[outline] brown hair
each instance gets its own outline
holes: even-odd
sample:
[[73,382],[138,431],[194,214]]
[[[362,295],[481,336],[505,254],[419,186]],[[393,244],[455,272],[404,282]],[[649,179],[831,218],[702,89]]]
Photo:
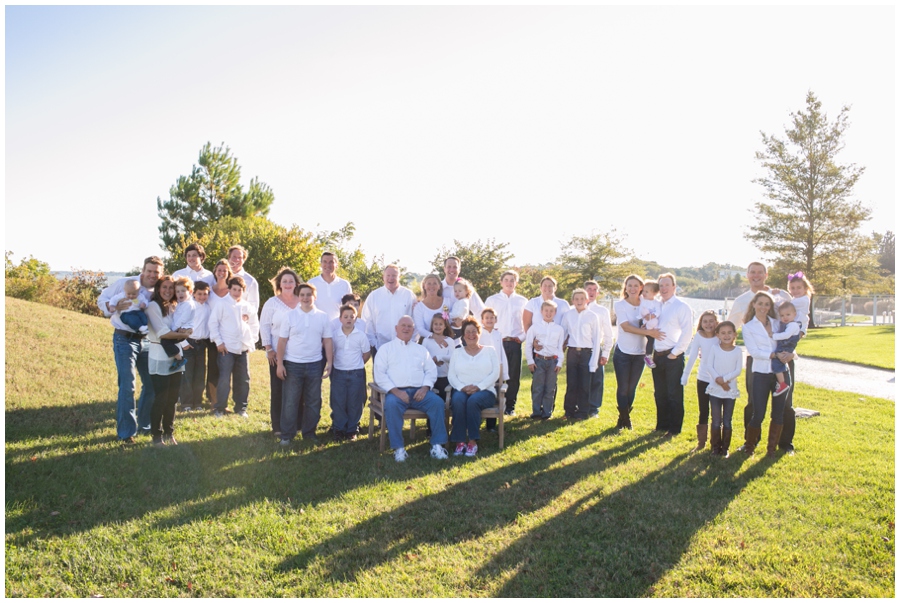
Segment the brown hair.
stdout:
[[281,283],[282,278],[287,274],[292,275],[295,280],[295,295],[298,284],[301,284],[302,280],[294,270],[288,267],[283,266],[276,275],[270,282],[271,282],[275,294],[278,295],[282,292]]
[[243,290],[246,290],[246,285],[245,281],[242,277],[238,276],[234,276],[227,280],[227,283],[229,290],[232,286],[237,285]]
[[629,280],[635,280],[641,284],[642,290],[645,283],[643,279],[639,276],[635,274],[631,274],[626,277],[623,282],[622,299],[628,298],[627,297],[626,287]]
[[714,310],[704,310],[700,315],[698,319],[696,332],[701,334],[701,324],[704,316],[713,316],[716,322],[716,326],[718,326],[718,316]]
[[725,327],[730,327],[735,334],[737,330],[734,323],[726,320],[717,324],[715,329],[715,333],[718,334],[720,330]]
[[192,251],[196,251],[199,255],[201,263],[206,260],[206,255],[205,250],[201,244],[197,243],[193,243],[185,248],[184,252],[185,260],[188,252]]
[[227,269],[226,284],[234,275],[229,262],[227,259],[221,259],[215,263],[212,273],[213,271],[213,276],[215,279],[215,274],[218,267],[222,264]]
[[474,326],[479,336],[481,335],[481,326],[479,322],[474,318],[472,316],[468,316],[462,320],[460,329],[462,334],[464,335],[466,330],[469,326]]
[[453,337],[454,333],[449,324],[449,321],[444,317],[442,313],[434,313],[429,324],[429,328],[433,334],[434,332],[434,321],[437,319],[441,320],[444,324],[444,329],[439,333],[447,337]]
[[[174,292],[174,286],[175,282],[173,278],[167,274],[158,279],[154,286],[153,293],[151,297],[151,302],[156,302],[160,308],[162,316],[166,316],[171,308],[177,304]],[[172,299],[168,301],[162,299],[160,294],[161,286],[167,282],[173,283],[173,292]]]
[[754,306],[760,297],[767,297],[770,303],[770,308],[767,314],[770,318],[777,320],[777,315],[775,309],[775,303],[772,295],[764,291],[758,291],[753,297],[750,302],[743,318],[745,324],[751,321],[755,316],[756,312]]
[[186,288],[189,292],[193,292],[194,288],[194,283],[190,278],[182,276],[175,279],[174,278],[174,282],[176,286],[182,286]]

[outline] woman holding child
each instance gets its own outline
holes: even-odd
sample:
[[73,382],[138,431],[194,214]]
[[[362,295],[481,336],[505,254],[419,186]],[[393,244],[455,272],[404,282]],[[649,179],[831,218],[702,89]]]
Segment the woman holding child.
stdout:
[[[777,319],[774,299],[768,292],[760,291],[754,295],[744,316],[743,337],[747,352],[753,358],[750,391],[750,403],[752,407],[752,416],[746,430],[745,444],[740,449],[751,455],[761,438],[761,427],[770,394],[775,391],[776,382],[771,360],[776,357],[786,364],[793,356],[792,352],[776,352],[777,345],[772,336],[776,329],[774,323]],[[775,450],[783,428],[785,403],[786,397],[782,396],[772,396],[772,407],[767,452],[770,456],[775,454]]]
[[150,344],[148,367],[155,394],[154,403],[151,412],[151,433],[154,445],[177,444],[173,434],[174,428],[175,407],[177,402],[184,368],[183,364],[173,369],[174,364],[161,345],[161,340],[182,340],[188,337],[188,333],[179,333],[171,330],[173,314],[177,303],[175,296],[175,283],[171,276],[163,276],[156,282],[151,301],[146,310],[148,321],[148,337]]
[[617,328],[616,348],[613,357],[613,363],[617,381],[617,405],[619,413],[617,429],[632,429],[630,414],[645,364],[644,358],[645,354],[646,337],[650,332],[640,327],[641,321],[640,306],[644,280],[633,273],[624,280],[622,299],[614,303]]
[[[295,309],[300,302],[296,290],[301,281],[296,272],[287,267],[283,267],[271,281],[275,295],[267,300],[263,307],[260,318],[260,334],[270,368],[270,419],[273,433],[278,438],[281,434],[281,421],[283,382],[277,375],[276,351],[280,329],[287,313]],[[298,429],[302,426],[302,411],[298,417],[297,425]]]
[[447,314],[444,307],[443,288],[440,278],[434,274],[429,274],[423,280],[421,285],[423,297],[413,308],[413,317],[416,328],[416,333],[423,341],[431,336],[431,322],[434,314]]
[[493,347],[484,346],[479,343],[481,328],[478,322],[471,315],[462,321],[463,345],[452,352],[447,380],[453,389],[451,398],[452,418],[452,428],[449,440],[457,442],[454,456],[465,454],[469,458],[477,455],[482,410],[497,405],[495,386],[500,374],[500,363],[496,352]]

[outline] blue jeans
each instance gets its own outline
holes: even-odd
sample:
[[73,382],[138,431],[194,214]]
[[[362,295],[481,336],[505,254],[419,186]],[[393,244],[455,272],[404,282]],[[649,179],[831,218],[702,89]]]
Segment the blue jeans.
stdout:
[[136,332],[137,332],[141,329],[139,328],[148,326],[148,319],[146,313],[142,310],[132,310],[134,311],[120,313],[120,320],[126,325]]
[[684,414],[684,391],[681,382],[684,366],[684,355],[680,354],[674,359],[668,358],[669,350],[661,353],[655,351],[653,360],[657,367],[652,370],[657,416],[656,431],[668,431],[671,434],[676,435],[681,432]]
[[314,436],[320,417],[322,397],[321,391],[324,366],[324,359],[315,362],[299,363],[288,361],[283,362],[286,373],[283,390],[281,421],[281,431],[283,439],[293,439],[297,434],[298,418],[302,410],[301,432],[304,438],[310,438]]
[[467,437],[470,441],[480,439],[481,410],[498,405],[496,395],[491,390],[480,390],[472,394],[468,394],[454,389],[451,396],[452,426],[450,440],[456,442],[465,442]]
[[192,348],[183,351],[183,355],[186,361],[184,372],[181,382],[179,397],[183,408],[188,407],[198,409],[202,407],[203,392],[206,384],[206,344],[209,340],[201,340],[187,339]]
[[589,369],[589,362],[593,351],[585,348],[574,348],[570,347],[567,351],[566,376],[566,390],[564,398],[564,408],[566,417],[583,419],[588,417],[592,378],[592,374]]
[[540,358],[536,357],[531,390],[532,394],[532,417],[539,417],[548,418],[552,416],[554,408],[557,389],[557,375],[555,371],[557,364],[557,360]]
[[616,347],[613,356],[613,364],[617,382],[616,398],[618,410],[622,412],[630,412],[633,406],[637,388],[640,381],[645,364],[643,355],[633,355],[625,353]]
[[713,396],[709,396],[712,418],[712,430],[723,428],[728,430],[732,430],[732,418],[735,405],[735,399],[731,398],[720,398]]
[[346,370],[333,369],[330,378],[331,383],[330,392],[330,401],[333,417],[333,427],[336,432],[342,432],[348,434],[354,434],[358,432],[359,424],[366,398],[366,375],[365,368],[353,370]]
[[[154,399],[153,388],[148,368],[149,344],[146,339],[132,338],[113,332],[113,349],[118,378],[118,390],[116,416],[117,437],[124,440],[137,434],[138,427],[149,430],[151,422],[151,411]],[[142,388],[136,411],[134,398],[135,386],[134,368],[137,368],[141,380]]]
[[250,382],[248,359],[249,352],[245,351],[240,354],[235,354],[227,351],[223,354],[218,352],[217,363],[219,374],[216,396],[215,410],[221,412],[226,411],[228,398],[232,385],[233,376],[234,402],[234,409],[236,413],[246,410],[249,396]]
[[402,432],[403,424],[403,413],[410,408],[421,411],[428,415],[432,428],[432,435],[429,443],[442,445],[447,443],[447,434],[444,419],[444,402],[433,391],[429,390],[421,401],[415,401],[414,397],[419,388],[410,387],[403,389],[409,397],[409,403],[405,404],[396,396],[389,391],[385,397],[384,406],[384,418],[390,440],[391,448],[396,450],[404,447]]

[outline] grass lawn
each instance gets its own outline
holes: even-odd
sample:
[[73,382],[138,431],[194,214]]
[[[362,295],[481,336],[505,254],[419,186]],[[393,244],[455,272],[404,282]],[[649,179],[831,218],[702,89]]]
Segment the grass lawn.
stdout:
[[797,347],[797,353],[802,356],[850,362],[874,367],[895,370],[895,325],[884,325],[882,326],[870,326],[810,329],[806,337],[801,340]]
[[[324,411],[319,444],[282,451],[268,432],[268,378],[262,353],[252,355],[251,419],[193,413],[176,417],[179,447],[154,448],[143,438],[132,448],[116,444],[114,429],[116,382],[109,325],[103,320],[6,298],[6,321],[5,596],[479,597],[571,596],[576,597],[894,597],[894,582],[894,404],[888,401],[797,385],[797,402],[814,397],[822,416],[797,422],[796,456],[716,458],[692,451],[697,413],[693,379],[686,389],[685,433],[668,441],[651,432],[655,415],[649,372],[645,372],[633,413],[634,431],[615,432],[614,376],[610,365],[600,419],[567,425],[559,419],[537,424],[527,420],[528,381],[519,402],[520,415],[507,423],[506,449],[498,452],[495,434],[485,434],[478,459],[431,460],[423,438],[409,446],[410,458],[404,465],[377,451],[377,440],[338,444],[327,440],[328,412]],[[736,441],[743,422],[735,417]]]

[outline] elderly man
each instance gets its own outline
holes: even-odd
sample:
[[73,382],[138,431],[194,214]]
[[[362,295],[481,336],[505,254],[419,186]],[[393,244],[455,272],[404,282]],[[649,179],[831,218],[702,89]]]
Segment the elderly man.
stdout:
[[[739,296],[733,301],[728,320],[734,323],[737,328],[741,328],[750,302],[755,294],[760,291],[765,291],[771,293],[775,299],[776,308],[785,301],[790,301],[790,296],[784,291],[780,291],[776,295],[766,283],[768,276],[767,267],[761,262],[751,262],[748,266],[746,276],[751,288]],[[792,442],[795,431],[795,415],[792,404],[794,389],[793,387],[785,394],[785,410],[783,428],[778,447],[792,454],[794,449]],[[744,425],[749,425],[752,416],[751,395],[752,371],[753,359],[747,354],[746,359],[745,382],[748,401],[744,410]],[[791,384],[794,384],[795,370],[794,359],[788,363]]]
[[685,302],[675,296],[676,287],[675,276],[670,273],[663,273],[658,279],[662,307],[658,328],[650,331],[655,332],[654,353],[653,357],[656,367],[652,369],[657,416],[656,431],[667,431],[667,437],[678,435],[681,431],[684,414],[684,394],[681,378],[684,368],[684,353],[692,340],[693,312]]
[[[461,268],[461,260],[455,256],[449,256],[444,263],[444,271],[445,277],[443,283],[443,289],[442,293],[444,300],[444,304],[451,309],[456,300],[453,289],[454,285],[460,277],[459,273]],[[470,310],[476,319],[480,321],[481,313],[485,306],[477,291],[472,287],[472,295],[470,299]]]
[[405,315],[411,315],[413,306],[416,301],[416,296],[411,290],[400,285],[400,271],[398,266],[390,264],[383,270],[383,279],[384,285],[371,293],[365,301],[362,312],[362,317],[366,322],[366,333],[370,340],[375,340],[375,356],[383,345],[392,340],[395,335],[395,327],[399,318]]
[[330,322],[338,317],[342,299],[345,295],[352,294],[352,288],[349,282],[337,276],[336,272],[339,262],[338,258],[333,252],[325,251],[320,258],[321,274],[307,281],[316,288],[315,306],[320,310],[326,313]]
[[[125,283],[129,281],[139,281],[141,288],[141,294],[151,297],[156,283],[164,273],[163,262],[157,255],[145,258],[141,273],[137,276],[120,279],[103,290],[98,299],[98,306],[105,316],[111,316],[110,322],[114,328],[113,341],[113,349],[118,378],[117,411],[116,409],[117,437],[125,443],[133,444],[139,426],[149,434],[154,393],[148,368],[149,342],[145,337],[122,322],[118,313],[128,308],[131,303],[129,299],[123,299],[114,306],[109,305],[110,300],[123,292]],[[140,376],[142,387],[136,414],[134,397],[135,383],[134,370],[136,367]]]
[[519,276],[515,270],[507,270],[501,277],[501,291],[489,297],[486,301],[486,306],[494,309],[497,316],[497,327],[502,337],[504,351],[507,357],[509,365],[508,369],[509,373],[508,388],[506,394],[506,415],[515,416],[515,409],[520,383],[522,364],[522,344],[525,340],[526,332],[523,325],[523,312],[528,299],[516,292]]
[[599,284],[592,279],[583,284],[588,297],[588,309],[597,315],[600,325],[600,336],[601,356],[599,361],[600,367],[592,376],[590,394],[590,408],[589,417],[597,417],[603,400],[604,378],[604,368],[608,362],[614,343],[614,338],[609,310],[597,302],[597,298],[599,290]]
[[395,328],[396,338],[382,345],[374,361],[373,376],[376,384],[388,392],[384,404],[384,416],[396,462],[404,462],[408,457],[402,437],[403,415],[408,408],[419,410],[427,414],[432,426],[431,445],[431,456],[436,459],[447,459],[448,455],[443,446],[448,440],[444,419],[444,402],[431,390],[437,377],[437,369],[427,350],[412,341],[415,330],[413,319],[408,315],[404,315],[397,322]]

